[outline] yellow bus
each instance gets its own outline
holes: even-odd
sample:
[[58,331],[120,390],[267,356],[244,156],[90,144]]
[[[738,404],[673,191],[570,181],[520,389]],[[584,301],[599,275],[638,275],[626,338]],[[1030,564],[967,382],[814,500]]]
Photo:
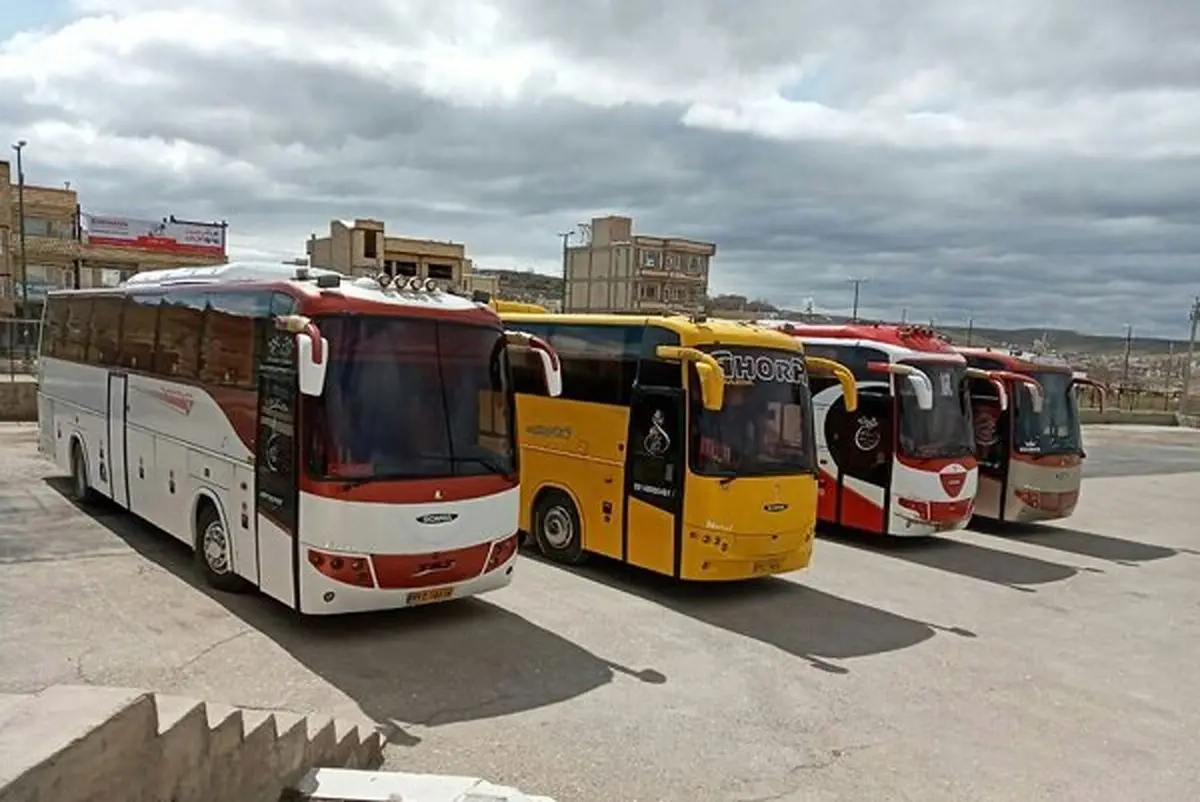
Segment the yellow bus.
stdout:
[[799,570],[810,563],[817,506],[817,464],[808,368],[837,375],[851,410],[857,402],[856,384],[850,370],[831,360],[807,359],[797,338],[751,324],[698,317],[514,313],[500,313],[504,321],[551,343],[562,364],[562,396],[549,398],[539,366],[519,353],[511,355],[516,400],[521,484],[521,527],[549,559],[568,564],[580,563],[589,554],[598,554],[683,580],[732,580]]

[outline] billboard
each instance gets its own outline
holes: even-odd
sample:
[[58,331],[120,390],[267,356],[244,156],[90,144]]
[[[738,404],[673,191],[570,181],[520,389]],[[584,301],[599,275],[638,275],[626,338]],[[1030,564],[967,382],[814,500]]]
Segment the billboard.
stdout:
[[90,245],[137,249],[162,253],[199,256],[224,257],[226,246],[224,225],[177,221],[166,219],[157,221],[111,216],[84,214],[82,220],[84,231],[84,241]]

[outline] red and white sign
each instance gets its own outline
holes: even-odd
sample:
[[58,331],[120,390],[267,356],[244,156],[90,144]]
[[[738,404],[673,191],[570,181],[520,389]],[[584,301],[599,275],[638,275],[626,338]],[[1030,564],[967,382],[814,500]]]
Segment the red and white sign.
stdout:
[[968,474],[967,468],[957,463],[952,463],[944,468],[939,473],[939,477],[942,487],[951,498],[957,497],[965,485]]
[[128,248],[172,254],[224,257],[226,249],[225,227],[218,224],[172,222],[168,220],[157,221],[85,214],[83,218],[85,240],[89,245]]

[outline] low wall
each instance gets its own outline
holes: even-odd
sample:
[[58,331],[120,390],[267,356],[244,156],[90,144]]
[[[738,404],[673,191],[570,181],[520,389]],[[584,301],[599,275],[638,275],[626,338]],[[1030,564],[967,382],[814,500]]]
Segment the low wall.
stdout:
[[1134,424],[1168,426],[1180,426],[1176,412],[1109,409],[1102,412],[1095,409],[1081,409],[1080,414],[1081,424]]
[[33,381],[17,380],[12,382],[6,377],[0,377],[0,421],[9,422],[24,422],[37,420],[37,384]]

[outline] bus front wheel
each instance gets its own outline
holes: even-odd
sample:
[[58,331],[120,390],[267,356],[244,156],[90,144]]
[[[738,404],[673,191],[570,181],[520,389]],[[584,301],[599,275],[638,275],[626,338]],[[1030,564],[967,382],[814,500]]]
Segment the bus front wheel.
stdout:
[[229,592],[236,592],[244,589],[244,581],[232,570],[232,544],[226,527],[214,505],[207,501],[202,501],[196,515],[196,532],[195,555],[197,566],[206,584],[218,590]]
[[582,541],[582,528],[578,512],[570,497],[560,491],[548,491],[539,498],[534,510],[534,537],[541,553],[550,559],[560,563],[575,565],[582,563],[586,557]]

